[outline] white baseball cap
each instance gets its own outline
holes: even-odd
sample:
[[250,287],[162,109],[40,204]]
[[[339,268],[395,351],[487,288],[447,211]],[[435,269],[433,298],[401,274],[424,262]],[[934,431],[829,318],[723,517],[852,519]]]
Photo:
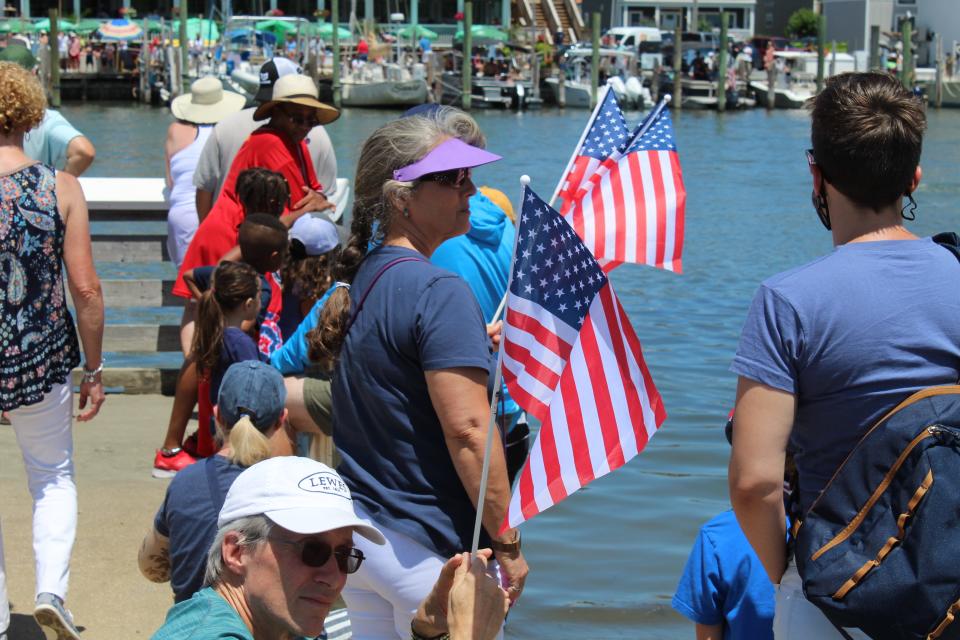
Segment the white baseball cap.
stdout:
[[281,527],[298,534],[316,534],[348,526],[375,544],[385,544],[385,539],[380,531],[357,517],[354,511],[352,498],[348,488],[337,472],[322,463],[305,457],[281,456],[259,462],[244,470],[235,480],[229,490],[218,518],[218,527],[241,518],[262,514]]

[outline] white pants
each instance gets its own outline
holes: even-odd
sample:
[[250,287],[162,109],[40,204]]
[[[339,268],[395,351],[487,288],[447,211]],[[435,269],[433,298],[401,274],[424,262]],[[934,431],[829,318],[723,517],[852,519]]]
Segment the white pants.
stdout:
[[[776,590],[776,606],[774,622],[774,640],[844,640],[844,638],[817,607],[806,599],[802,590],[802,582],[795,565],[792,561]],[[857,629],[844,629],[852,638],[868,640],[867,636]]]
[[368,513],[355,502],[354,508],[358,516],[380,530],[386,539],[386,545],[376,545],[360,535],[354,535],[354,545],[363,552],[366,558],[358,571],[349,576],[342,595],[348,610],[353,638],[359,640],[409,639],[410,635],[410,624],[421,601],[429,594],[446,560],[404,534],[394,531],[371,519]]
[[[67,384],[54,385],[39,403],[19,408],[8,412],[24,460],[29,490],[33,499],[33,541],[36,577],[36,593],[48,592],[66,599],[69,574],[69,561],[75,537],[77,521],[77,495],[74,481],[72,427],[72,388]],[[2,548],[2,530],[0,530],[0,634],[8,628],[10,615]]]

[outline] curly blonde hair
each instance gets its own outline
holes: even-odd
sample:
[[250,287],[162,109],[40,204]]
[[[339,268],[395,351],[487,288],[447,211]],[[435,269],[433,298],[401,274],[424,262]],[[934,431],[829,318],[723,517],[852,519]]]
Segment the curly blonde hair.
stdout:
[[0,94],[0,131],[6,135],[16,132],[25,132],[39,125],[43,118],[46,105],[46,99],[43,88],[36,77],[16,63],[3,61],[0,64],[0,86],[4,87]]

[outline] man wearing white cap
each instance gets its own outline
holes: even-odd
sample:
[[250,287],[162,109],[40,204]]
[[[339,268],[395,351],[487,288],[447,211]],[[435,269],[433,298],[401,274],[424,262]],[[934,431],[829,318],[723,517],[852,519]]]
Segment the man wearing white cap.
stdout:
[[[346,575],[357,571],[365,557],[353,544],[354,532],[381,546],[386,542],[381,532],[355,516],[350,490],[334,470],[309,458],[279,457],[259,462],[240,473],[229,490],[218,518],[218,530],[208,556],[204,588],[189,600],[175,605],[151,640],[282,640],[320,635],[325,619],[346,581]],[[489,553],[488,549],[472,562],[460,555],[445,563],[436,585],[418,611],[412,627],[414,637],[432,637],[449,632],[451,640],[488,640],[496,635],[507,608],[507,595],[484,570]]]
[[[240,148],[252,132],[262,124],[252,118],[257,107],[251,107],[224,119],[217,125],[202,151],[194,176],[194,184],[197,188],[196,203],[201,219],[209,212],[226,179],[231,165]],[[335,154],[329,137],[322,125],[318,125],[308,133],[306,140],[322,191],[328,197],[332,196],[336,188],[337,167]],[[280,77],[292,74],[302,74],[302,69],[295,63],[287,58],[277,57],[265,62],[260,69],[260,87],[254,98],[255,102],[262,104],[272,100],[273,86]]]

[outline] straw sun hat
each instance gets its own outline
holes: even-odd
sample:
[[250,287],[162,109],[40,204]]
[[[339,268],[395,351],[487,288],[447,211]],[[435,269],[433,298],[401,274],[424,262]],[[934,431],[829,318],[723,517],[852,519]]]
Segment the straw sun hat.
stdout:
[[254,120],[259,121],[269,118],[278,104],[285,103],[291,103],[315,108],[319,124],[328,124],[339,118],[340,114],[339,110],[320,101],[317,86],[309,76],[295,74],[281,76],[274,85],[272,99],[259,106],[254,114]]
[[177,119],[199,125],[216,123],[228,115],[239,111],[244,107],[246,100],[243,96],[232,92],[224,91],[221,81],[217,78],[212,76],[206,76],[195,81],[191,84],[190,93],[178,97],[171,102],[171,112]]

